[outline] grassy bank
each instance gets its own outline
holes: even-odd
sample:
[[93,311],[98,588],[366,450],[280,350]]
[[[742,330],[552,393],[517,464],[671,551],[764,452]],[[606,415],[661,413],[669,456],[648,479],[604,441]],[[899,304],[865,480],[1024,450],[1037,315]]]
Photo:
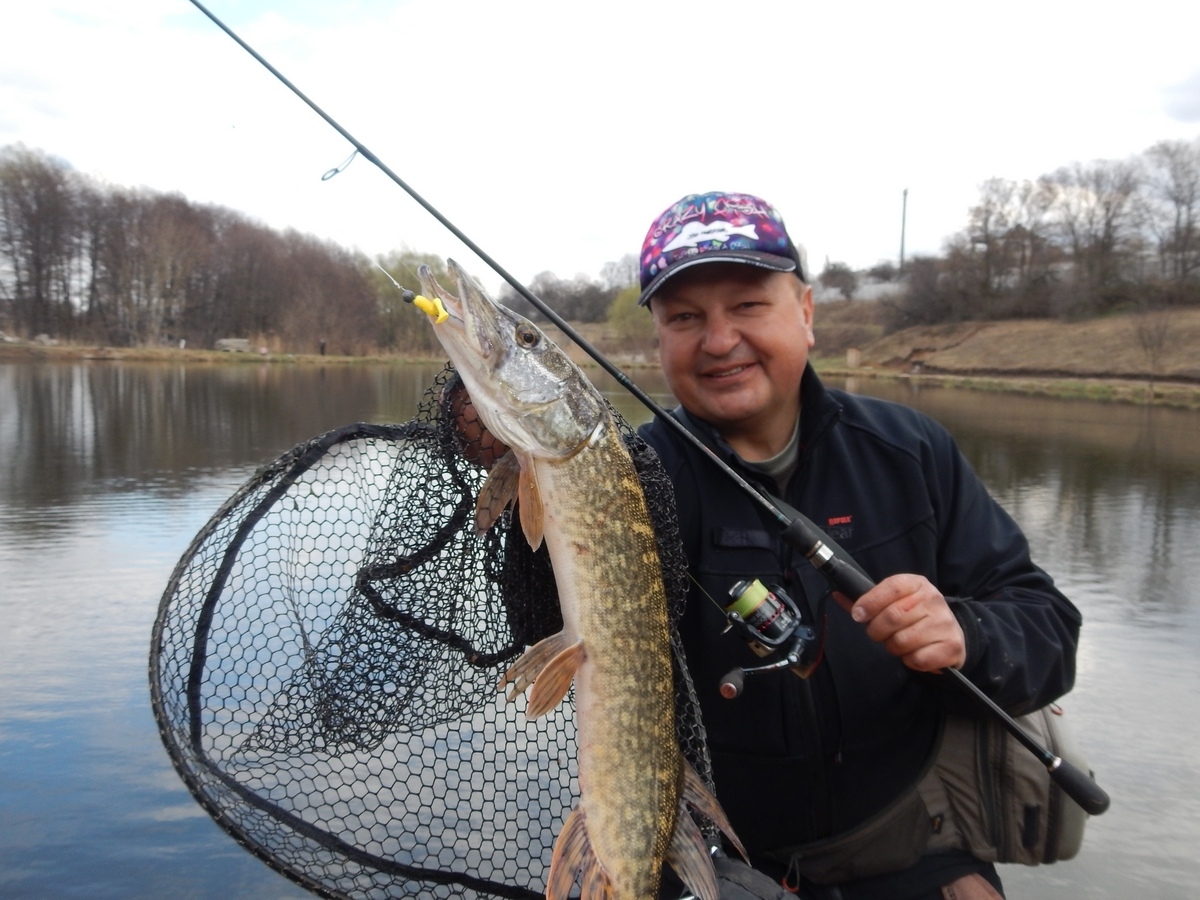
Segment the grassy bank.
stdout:
[[[847,376],[911,380],[954,387],[1113,402],[1166,405],[1200,409],[1200,310],[1173,311],[1157,323],[1132,314],[1072,323],[1044,320],[963,323],[917,327],[884,336],[879,306],[857,300],[817,305],[815,363],[821,372]],[[441,354],[418,358],[387,355],[360,357],[243,353],[162,347],[130,348],[0,342],[0,361],[46,359],[236,365],[253,363],[342,365],[441,361]],[[608,325],[575,325],[581,336],[624,369],[656,365],[655,353],[647,347],[632,354]],[[570,355],[583,365],[595,365],[583,350],[569,345]],[[1158,336],[1159,346],[1147,349],[1148,336]],[[848,350],[857,350],[857,365],[850,365]],[[568,346],[554,328],[549,336]]]
[[164,347],[137,347],[117,348],[86,344],[39,344],[31,342],[0,342],[0,361],[85,361],[104,362],[108,361],[222,365],[253,364],[294,364],[305,365],[404,364],[418,362],[441,361],[444,357],[440,354],[419,357],[384,354],[365,356],[347,356],[308,354],[242,352]]
[[1159,405],[1200,410],[1200,384],[1166,381],[1095,377],[1091,378],[1047,377],[1020,375],[975,375],[903,372],[869,367],[848,367],[842,359],[817,359],[814,364],[822,374],[856,378],[870,378],[900,381],[910,381],[929,385],[976,390],[1096,401]]

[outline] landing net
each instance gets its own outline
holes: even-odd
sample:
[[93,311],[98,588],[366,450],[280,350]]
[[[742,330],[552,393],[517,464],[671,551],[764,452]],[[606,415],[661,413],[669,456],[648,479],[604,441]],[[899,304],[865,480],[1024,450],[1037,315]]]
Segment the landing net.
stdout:
[[[473,512],[487,454],[451,411],[460,383],[449,366],[432,383],[414,420],[402,425],[353,424],[303,443],[260,470],[225,503],[195,538],[172,575],[157,614],[150,657],[151,703],[173,765],[199,803],[240,844],[282,874],[321,896],[356,898],[542,897],[554,840],[577,796],[573,694],[553,712],[533,722],[524,716],[524,697],[511,704],[495,689],[502,671],[529,645],[561,628],[552,572],[544,550],[534,555],[508,512],[482,539],[474,535]],[[670,482],[652,452],[621,422],[654,518],[673,621],[681,614],[687,580]],[[711,775],[694,693],[674,636],[678,734],[685,754],[711,787]]]

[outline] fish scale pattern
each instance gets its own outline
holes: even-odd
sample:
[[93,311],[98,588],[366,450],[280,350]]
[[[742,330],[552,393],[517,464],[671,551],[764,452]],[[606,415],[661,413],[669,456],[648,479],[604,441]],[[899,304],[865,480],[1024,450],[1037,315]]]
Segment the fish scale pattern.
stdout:
[[[552,570],[545,552],[533,553],[508,513],[482,538],[473,533],[474,499],[499,448],[463,423],[458,377],[449,366],[432,383],[416,417],[403,425],[351,425],[304,443],[258,471],[208,522],[179,561],[160,603],[150,654],[151,698],[159,730],[173,764],[194,797],[236,841],[282,874],[320,896],[364,898],[542,897],[554,839],[577,799],[575,721],[570,701],[535,721],[524,717],[524,697],[510,703],[496,690],[500,675],[525,647],[561,628]],[[650,506],[674,621],[680,616],[688,584],[669,481],[651,451],[621,424]],[[674,637],[677,733],[685,755],[710,786],[712,777],[695,698]]]

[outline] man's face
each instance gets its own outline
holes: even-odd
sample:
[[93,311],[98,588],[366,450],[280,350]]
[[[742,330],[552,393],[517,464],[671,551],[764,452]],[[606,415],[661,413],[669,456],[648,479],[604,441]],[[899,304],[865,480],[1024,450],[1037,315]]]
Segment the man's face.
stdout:
[[799,411],[799,385],[814,338],[812,292],[791,273],[766,272],[750,265],[715,263],[697,266],[672,278],[650,301],[660,345],[660,360],[668,382],[677,399],[693,414],[715,426],[732,445],[747,458],[765,458],[780,450],[790,437]]

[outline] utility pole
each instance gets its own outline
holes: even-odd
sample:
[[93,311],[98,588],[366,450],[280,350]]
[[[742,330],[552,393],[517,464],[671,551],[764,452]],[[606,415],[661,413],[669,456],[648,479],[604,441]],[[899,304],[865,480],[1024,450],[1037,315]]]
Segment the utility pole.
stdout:
[[908,189],[904,188],[902,198],[902,216],[900,245],[899,264],[899,271],[902,275],[905,261],[905,241],[906,219],[907,199]]

